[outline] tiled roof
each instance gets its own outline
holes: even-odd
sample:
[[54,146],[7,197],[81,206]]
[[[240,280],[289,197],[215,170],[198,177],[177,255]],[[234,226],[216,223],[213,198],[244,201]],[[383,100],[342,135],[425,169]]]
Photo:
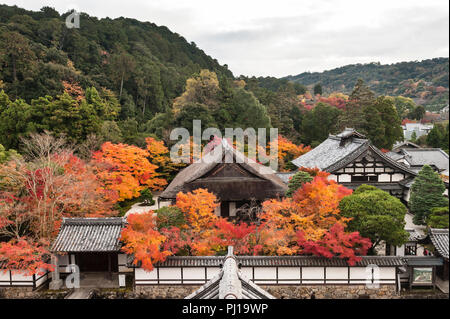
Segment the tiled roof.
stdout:
[[[179,172],[173,180],[159,196],[163,199],[174,199],[180,191],[186,192],[192,190],[189,188],[208,188],[204,183],[203,177],[221,163],[235,163],[258,178],[246,179],[241,178],[236,181],[229,179],[215,180],[212,186],[220,188],[220,194],[215,194],[221,197],[226,196],[227,189],[239,190],[240,186],[244,193],[239,194],[240,198],[246,198],[262,196],[262,198],[270,198],[285,194],[287,187],[271,168],[258,163],[247,157],[229,144],[227,140],[223,139],[222,144],[215,147],[213,151],[209,152],[200,159],[191,164]],[[255,183],[259,181],[265,181],[265,183]],[[256,189],[259,185],[260,189]]]
[[421,239],[422,236],[414,229],[405,229],[409,234],[409,241],[416,241],[420,239]]
[[290,179],[296,172],[277,172],[276,175],[286,184],[288,184]]
[[407,266],[442,266],[443,264],[443,260],[441,257],[421,256],[405,256],[401,258],[403,258]]
[[390,157],[386,155],[370,143],[370,141],[362,137],[362,135],[351,129],[346,129],[345,131],[335,136],[331,134],[327,139],[314,149],[292,161],[292,163],[299,167],[318,168],[323,171],[332,172],[344,167],[356,159],[367,150],[369,150],[376,154],[391,166],[414,176],[417,174],[402,164],[397,162]]
[[438,148],[409,148],[407,149],[402,149],[401,152],[405,155],[404,159],[408,162],[411,167],[416,166],[421,167],[426,164],[429,165],[433,165],[437,167],[440,171],[449,169],[449,155],[442,150]]
[[122,218],[64,218],[58,235],[52,246],[52,252],[114,252],[120,250],[120,239],[121,231],[125,224],[125,220]]
[[449,230],[447,229],[435,229],[431,228],[430,231],[429,235],[432,242],[437,251],[443,258],[448,259],[449,257]]
[[223,266],[218,275],[217,275],[204,285],[185,298],[186,299],[275,299],[275,298],[243,275],[239,269],[238,262],[233,254],[233,248],[229,246],[227,257],[221,257]]
[[[297,267],[301,266],[308,267],[345,267],[349,265],[346,260],[338,258],[328,258],[312,256],[237,256],[238,262],[244,267],[269,267],[273,266],[292,267]],[[221,265],[223,261],[223,257],[219,256],[210,256],[206,257],[200,256],[170,256],[165,262],[156,264],[157,266],[164,267],[217,267]],[[383,267],[403,266],[403,262],[401,258],[396,256],[363,256],[361,261],[356,263],[356,266],[364,267],[370,264],[374,264]]]
[[350,141],[341,147],[341,137],[331,135],[323,142],[312,150],[292,161],[292,163],[298,167],[318,168],[324,171],[331,171],[336,164],[343,159],[353,155],[359,156],[361,154],[366,150],[369,143],[368,139],[354,138]]

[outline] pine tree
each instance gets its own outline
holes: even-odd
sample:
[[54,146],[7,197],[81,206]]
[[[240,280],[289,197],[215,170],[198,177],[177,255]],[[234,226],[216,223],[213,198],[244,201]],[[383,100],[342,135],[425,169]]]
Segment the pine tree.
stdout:
[[288,185],[288,189],[286,193],[287,198],[288,197],[292,197],[296,190],[300,188],[306,183],[310,182],[314,179],[308,173],[303,171],[300,171],[293,175]]
[[424,165],[415,180],[411,188],[411,194],[409,204],[410,211],[414,214],[413,222],[417,225],[423,225],[432,208],[448,206],[448,200],[442,195],[445,190],[445,186],[438,173],[434,172],[432,168],[428,165]]
[[364,112],[366,108],[375,103],[375,95],[364,82],[362,79],[358,79],[353,91],[349,97],[349,100],[346,106],[345,111],[340,117],[338,121],[338,128],[341,130],[345,129],[346,127],[353,128],[362,133],[366,133],[364,128],[366,124],[365,116]]
[[315,85],[314,88],[314,95],[322,95],[322,87],[320,83],[319,83]]

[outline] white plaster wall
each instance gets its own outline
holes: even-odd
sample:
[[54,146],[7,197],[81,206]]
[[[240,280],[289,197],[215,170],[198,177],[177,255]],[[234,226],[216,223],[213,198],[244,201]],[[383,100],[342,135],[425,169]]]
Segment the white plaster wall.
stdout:
[[253,272],[251,267],[242,267],[240,270],[243,275],[247,278],[251,279],[251,280],[255,279],[253,277]]
[[[305,267],[303,268],[302,269],[302,274],[303,284],[311,283],[312,284],[319,284],[324,283],[324,267]],[[312,279],[316,279],[317,280],[312,280]]]
[[[276,278],[276,268],[274,267],[255,267],[254,272],[255,274],[254,281],[261,284],[268,283],[268,284],[273,283]],[[263,280],[265,279],[272,279],[270,280]]]
[[381,182],[390,182],[390,174],[380,174],[379,177],[378,181]]
[[12,280],[15,281],[27,281],[25,282],[17,282],[13,283],[14,285],[19,286],[29,286],[33,284],[33,280],[32,276],[23,275],[22,273],[14,273],[13,271],[12,276]]
[[180,283],[181,281],[181,268],[160,268],[159,271],[159,279],[164,281],[160,282],[164,284],[169,284]]
[[[379,283],[390,284],[395,284],[395,281],[396,271],[394,267],[379,267],[379,273],[380,279],[389,279],[389,281],[384,280],[381,282]],[[375,280],[377,279],[375,278],[374,278]]]
[[217,275],[220,271],[220,268],[216,267],[209,267],[205,268],[207,269],[207,279],[210,279]]
[[337,181],[337,176],[333,174],[330,174],[328,177],[329,180],[332,180]]
[[214,213],[215,215],[220,217],[220,202],[219,202],[217,207],[215,209]]
[[393,174],[392,177],[392,181],[400,181],[404,179],[404,175],[399,173],[395,173],[397,174]]
[[[346,282],[342,280],[348,280],[348,268],[346,267],[330,267],[326,268],[326,283],[337,283],[337,284],[341,283],[341,284]],[[340,280],[332,280],[334,279],[342,279]]]
[[[278,275],[279,283],[282,284],[299,284],[300,282],[300,275],[301,275],[299,267],[279,267],[278,270]],[[291,280],[286,280],[286,279],[290,279]]]
[[185,267],[187,268],[183,268],[183,280],[186,280],[185,283],[191,283],[193,284],[200,283],[200,284],[205,282],[205,268],[201,267]]
[[141,268],[136,268],[135,271],[135,282],[138,284],[147,284],[150,282],[144,281],[139,281],[142,280],[146,280],[150,279],[155,281],[152,283],[156,283],[157,277],[157,271],[155,268],[154,270],[150,272],[145,270]]
[[339,181],[340,183],[345,182],[351,182],[351,175],[347,174],[343,174],[339,176]]
[[405,247],[406,246],[402,245],[398,247],[397,248],[397,254],[395,255],[400,256],[404,256],[405,254]]
[[[10,273],[11,272],[7,271],[0,270],[0,282],[0,286],[9,286],[10,274]],[[9,281],[7,282],[1,282],[2,281]]]
[[365,267],[351,267],[350,270],[350,279],[353,284],[365,284],[368,277]]

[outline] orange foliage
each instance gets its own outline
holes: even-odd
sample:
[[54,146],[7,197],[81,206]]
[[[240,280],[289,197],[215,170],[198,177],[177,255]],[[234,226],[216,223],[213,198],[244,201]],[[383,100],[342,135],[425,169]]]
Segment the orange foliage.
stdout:
[[62,81],[63,86],[64,88],[64,92],[76,99],[74,100],[80,101],[84,99],[85,98],[85,94],[83,89],[81,88],[77,82],[73,83],[68,82],[66,81]]
[[286,171],[286,164],[291,161],[300,156],[310,151],[312,147],[308,146],[304,146],[303,144],[297,145],[280,135],[276,140],[269,143],[269,147],[271,148],[275,147],[274,143],[278,143],[278,163],[280,171]]
[[93,154],[93,158],[96,163],[97,169],[97,177],[101,180],[104,185],[105,189],[110,190],[117,191],[119,195],[119,201],[135,198],[140,196],[140,192],[146,188],[153,190],[161,190],[168,182],[162,178],[158,178],[159,174],[156,172],[157,166],[148,161],[149,152],[138,147],[124,144],[115,144],[107,142],[102,145],[101,150]]
[[133,262],[136,266],[140,263],[143,268],[149,271],[153,270],[154,263],[163,262],[172,252],[162,249],[163,244],[166,239],[167,238],[156,230],[156,223],[153,211],[142,214],[132,214],[128,216],[127,221],[128,223],[126,227],[122,232],[121,240],[127,243],[122,249],[126,254],[133,254],[135,258]]
[[188,225],[197,232],[202,232],[209,231],[215,221],[217,221],[217,216],[213,214],[215,209],[218,205],[216,196],[205,189],[197,189],[192,192],[185,193],[179,192],[176,198],[176,205],[185,215]]

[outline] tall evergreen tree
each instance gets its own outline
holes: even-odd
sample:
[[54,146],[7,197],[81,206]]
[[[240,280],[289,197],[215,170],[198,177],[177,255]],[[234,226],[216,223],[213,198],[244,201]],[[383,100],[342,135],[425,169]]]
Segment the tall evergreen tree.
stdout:
[[362,133],[366,133],[365,128],[366,123],[365,120],[365,108],[369,106],[374,104],[375,100],[375,95],[364,82],[362,79],[358,79],[353,91],[350,96],[347,104],[345,110],[339,118],[338,122],[338,126],[341,131],[347,127],[353,128]]
[[411,193],[409,203],[410,212],[414,214],[413,221],[416,225],[423,225],[432,208],[448,206],[448,200],[442,195],[445,190],[445,186],[438,173],[434,172],[432,168],[428,165],[424,165],[415,180],[411,188]]
[[287,198],[288,197],[292,197],[293,194],[300,188],[306,183],[311,182],[313,179],[309,173],[303,171],[299,171],[293,175],[288,184],[288,189],[286,193]]
[[322,95],[323,91],[322,93],[322,85],[319,83],[315,85],[314,88],[314,95]]

